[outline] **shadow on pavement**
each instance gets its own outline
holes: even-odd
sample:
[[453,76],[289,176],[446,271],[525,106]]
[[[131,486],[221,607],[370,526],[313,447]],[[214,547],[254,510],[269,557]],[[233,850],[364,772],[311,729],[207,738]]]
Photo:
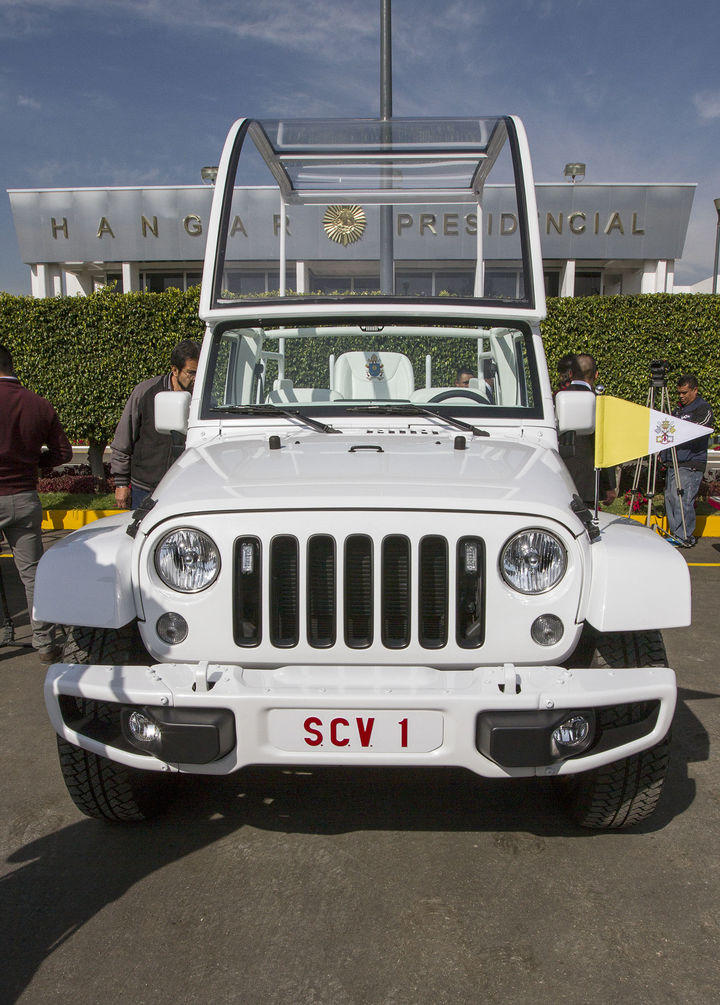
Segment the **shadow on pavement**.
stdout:
[[[84,819],[22,846],[7,861],[17,867],[0,882],[0,937],[7,948],[4,963],[4,1000],[15,1001],[46,958],[106,906],[151,874],[247,826],[274,832],[333,835],[362,830],[497,832],[525,832],[540,836],[591,839],[598,833],[576,827],[564,817],[560,785],[546,780],[487,781],[456,769],[327,769],[290,770],[254,768],[226,778],[188,777],[178,780],[178,798],[167,815],[144,824],[114,825]],[[688,775],[688,763],[709,757],[709,736],[682,699],[676,713],[673,757],[663,799],[657,813],[633,833],[650,833],[665,826],[692,803],[696,786]],[[684,690],[683,699],[696,700],[716,696]]]

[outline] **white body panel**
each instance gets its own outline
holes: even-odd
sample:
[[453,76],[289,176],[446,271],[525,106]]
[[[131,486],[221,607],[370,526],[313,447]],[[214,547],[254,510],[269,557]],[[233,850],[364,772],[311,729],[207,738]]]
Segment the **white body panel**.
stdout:
[[131,569],[133,541],[125,532],[132,515],[128,513],[103,518],[58,541],[44,556],[37,569],[33,613],[35,618],[68,625],[81,624],[109,628],[120,628],[138,616],[134,600]]
[[602,538],[592,546],[592,575],[586,618],[599,631],[608,632],[684,626],[691,623],[691,599],[689,569],[682,555],[675,551],[654,532],[632,520],[602,515]]

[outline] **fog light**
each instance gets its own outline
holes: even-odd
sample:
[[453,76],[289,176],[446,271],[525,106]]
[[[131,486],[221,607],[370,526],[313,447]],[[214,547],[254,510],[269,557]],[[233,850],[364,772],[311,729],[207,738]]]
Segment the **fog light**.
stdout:
[[188,632],[188,626],[186,621],[180,614],[173,612],[169,612],[162,615],[158,620],[156,626],[157,633],[161,640],[168,644],[173,645],[179,644],[187,638]]
[[150,746],[157,744],[161,741],[162,734],[160,726],[152,719],[140,712],[134,711],[129,716],[127,722],[128,729],[131,736],[134,741],[140,744]]
[[562,622],[557,616],[550,614],[546,614],[538,617],[533,623],[531,627],[531,636],[537,644],[545,646],[550,646],[555,644],[560,641],[564,633],[564,627]]
[[586,748],[592,740],[592,734],[593,716],[585,714],[575,714],[570,716],[558,725],[552,733],[552,741],[558,751],[576,753]]

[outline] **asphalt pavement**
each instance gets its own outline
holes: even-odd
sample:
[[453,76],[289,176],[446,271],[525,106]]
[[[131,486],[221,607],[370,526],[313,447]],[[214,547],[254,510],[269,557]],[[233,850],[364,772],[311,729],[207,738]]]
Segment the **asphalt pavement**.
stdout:
[[[706,539],[684,554],[692,569],[694,626],[665,632],[670,664],[678,673],[680,687],[671,769],[659,811],[632,832],[585,832],[563,819],[552,781],[487,782],[458,771],[261,771],[224,779],[184,779],[178,785],[178,800],[167,816],[146,824],[110,825],[82,817],[66,794],[42,697],[44,671],[29,648],[0,648],[2,801],[0,828],[0,1002],[72,1002],[77,1005],[212,1003],[342,1005],[485,1002],[717,1002],[720,977],[718,958],[720,775],[717,756],[720,710],[717,627],[720,541]],[[11,561],[0,559],[22,642],[29,642],[29,626]]]

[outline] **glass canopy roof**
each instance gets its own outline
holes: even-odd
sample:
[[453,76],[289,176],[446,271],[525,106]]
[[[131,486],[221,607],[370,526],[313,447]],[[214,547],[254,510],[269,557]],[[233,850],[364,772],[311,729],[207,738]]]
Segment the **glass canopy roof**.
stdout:
[[507,137],[505,120],[501,118],[463,118],[459,119],[432,119],[256,120],[250,124],[248,132],[273,173],[288,204],[321,201],[324,196],[380,203],[396,202],[403,191],[415,198],[422,194],[435,200],[452,196],[453,201],[476,201],[491,168]]
[[[444,314],[491,307],[497,319],[513,312],[538,318],[545,311],[542,266],[532,170],[522,122],[513,115],[452,118],[335,119],[238,119],[230,129],[219,167],[209,233],[200,310],[205,318],[214,310],[251,313],[253,300],[267,310],[287,310],[292,299],[297,317],[323,303],[338,316],[361,308],[365,316],[381,309],[381,304],[435,304]],[[247,290],[243,271],[248,247],[267,274],[267,286]],[[262,188],[275,203],[264,218],[254,217],[248,195]],[[484,244],[488,237],[503,242],[499,260],[485,259]],[[501,205],[492,181],[504,189]]]

